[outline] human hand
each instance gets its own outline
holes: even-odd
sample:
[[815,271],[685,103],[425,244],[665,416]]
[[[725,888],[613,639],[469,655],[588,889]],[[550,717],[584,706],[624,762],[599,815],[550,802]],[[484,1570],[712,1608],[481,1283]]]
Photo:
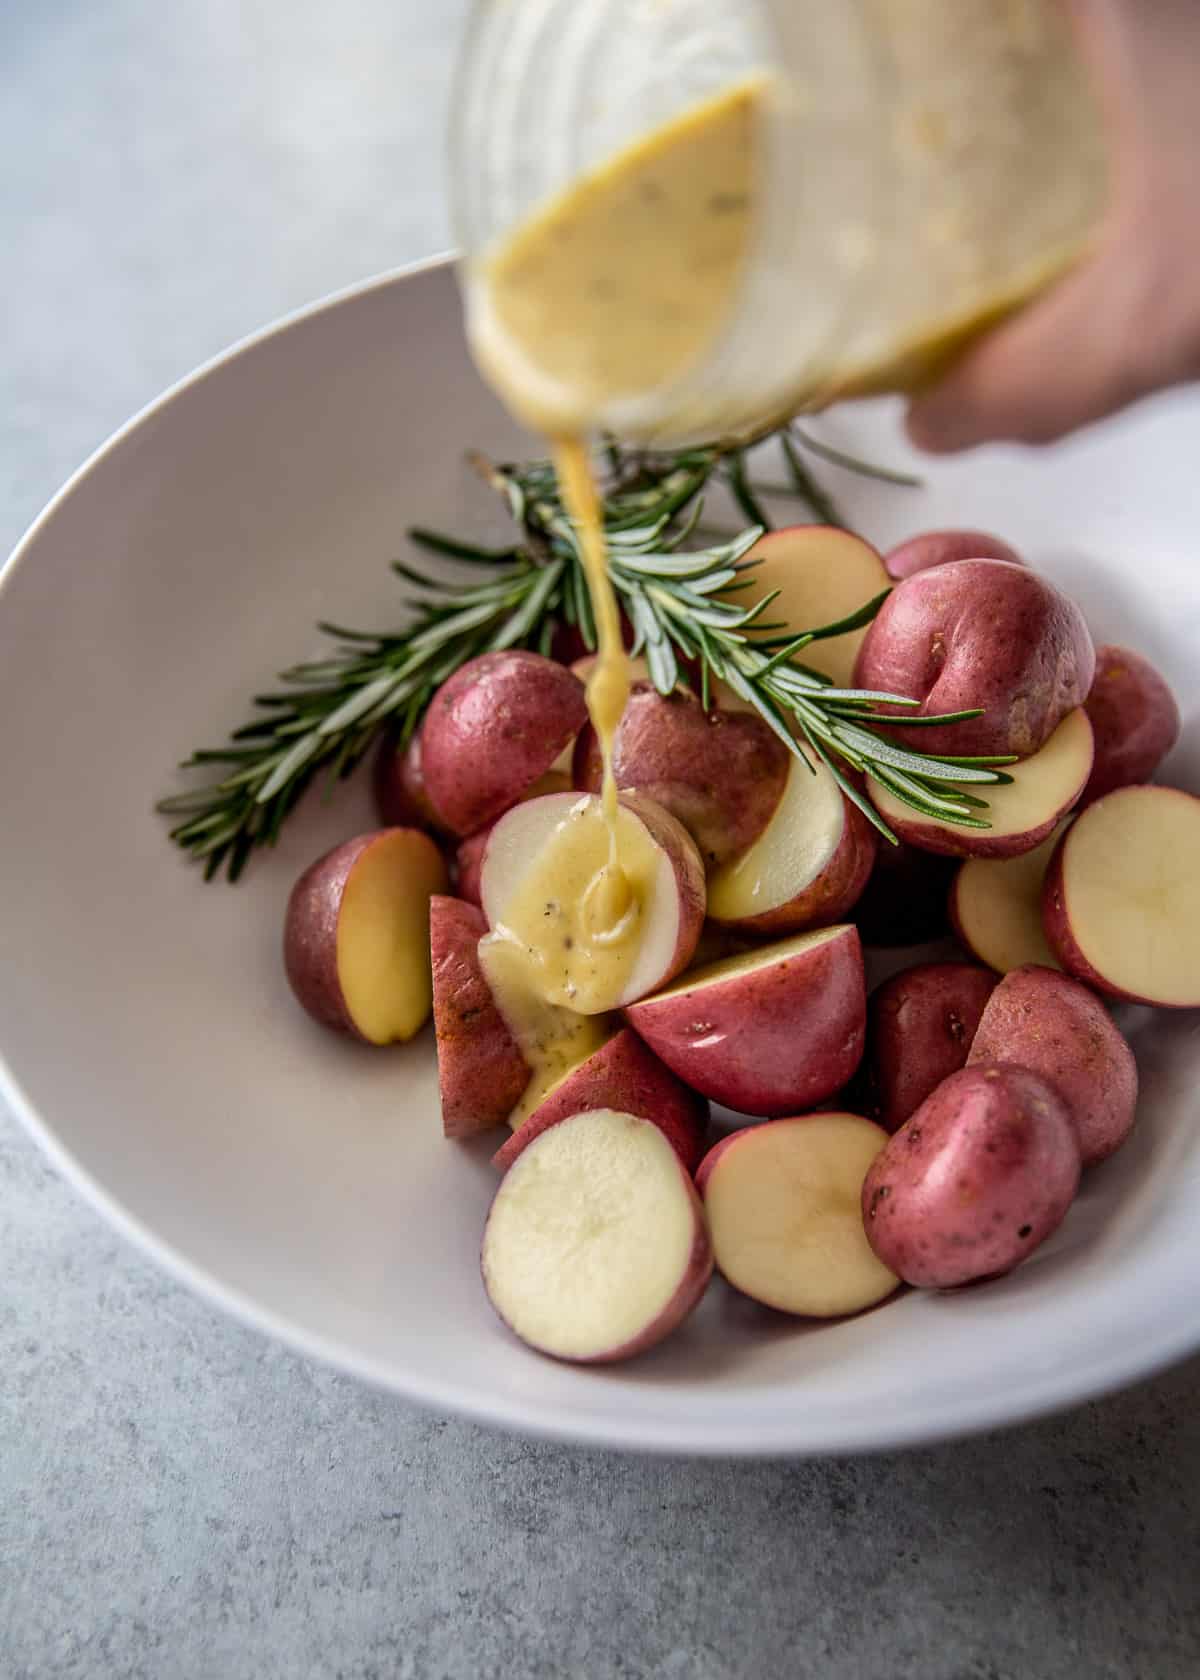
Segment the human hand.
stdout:
[[987,336],[909,409],[908,429],[915,444],[933,452],[952,451],[995,439],[1046,443],[1166,386],[1200,378],[1200,18],[1198,0],[1068,0],[1100,91],[1113,145],[1114,188],[1111,208],[1091,254],[1044,295]]

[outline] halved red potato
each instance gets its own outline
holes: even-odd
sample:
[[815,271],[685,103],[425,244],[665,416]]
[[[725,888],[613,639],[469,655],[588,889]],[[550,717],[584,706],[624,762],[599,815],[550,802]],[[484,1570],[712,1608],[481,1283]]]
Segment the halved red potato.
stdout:
[[692,1088],[743,1113],[777,1115],[813,1106],[843,1087],[861,1060],[865,1026],[865,984],[860,940],[853,926],[843,925],[810,932],[691,971],[672,986],[626,1008],[626,1019],[659,1057]]
[[[782,741],[756,713],[705,711],[698,697],[681,688],[664,698],[647,682],[634,686],[613,740],[613,768],[618,787],[643,792],[671,812],[692,835],[707,866],[712,867],[745,850],[763,833],[783,793],[791,755]],[[603,768],[599,740],[590,723],[577,736],[574,758],[575,786],[593,793],[601,789]]]
[[995,988],[982,1012],[966,1065],[982,1062],[1015,1063],[1043,1077],[1065,1101],[1077,1134],[1084,1167],[1108,1158],[1126,1139],[1134,1123],[1138,1091],[1138,1073],[1133,1053],[1100,1000],[1087,987],[1065,975],[1036,965],[1011,971]]
[[[635,793],[621,795],[619,818],[624,845],[645,862],[645,896],[631,960],[615,971],[612,995],[597,996],[584,1013],[597,1013],[632,1002],[663,985],[687,966],[695,949],[704,920],[704,869],[694,843],[680,823],[653,801]],[[480,872],[483,910],[491,928],[507,924],[522,895],[541,883],[545,863],[578,823],[600,827],[600,801],[595,795],[554,794],[515,805],[494,825]],[[566,924],[580,912],[585,881],[547,883],[547,901],[552,904],[552,920],[562,923],[563,936],[578,944],[579,935]],[[598,867],[607,859],[607,830],[600,830],[605,849],[597,856]],[[591,867],[577,849],[578,866],[587,873]]]
[[783,792],[759,838],[743,852],[713,872],[708,882],[707,913],[713,921],[756,934],[780,934],[838,921],[850,911],[866,887],[876,855],[876,832],[861,812],[845,798],[827,766],[816,760],[790,755]]
[[950,892],[950,918],[960,940],[979,961],[1002,974],[1029,964],[1058,968],[1045,936],[1042,915],[1042,892],[1045,873],[1069,818],[1034,849],[1010,858],[969,858],[960,865]]
[[968,963],[940,962],[915,965],[890,977],[868,998],[867,1035],[863,1072],[871,1113],[889,1133],[896,1131],[948,1076],[965,1065],[988,1000],[997,985],[996,975],[987,969]]
[[1027,757],[1038,751],[1072,710],[1084,705],[1094,674],[1094,647],[1079,608],[1045,579],[1020,565],[987,559],[965,559],[914,574],[896,586],[867,631],[855,666],[854,685],[920,700],[919,716],[981,708],[981,716],[956,723],[895,732],[925,751],[956,756],[997,754]]
[[435,896],[430,905],[430,943],[433,983],[433,1004],[444,1136],[455,1138],[468,1137],[504,1124],[528,1085],[533,1074],[496,1003],[480,963],[478,946],[488,927],[480,909],[454,897]]
[[899,1280],[875,1255],[865,1235],[860,1206],[864,1176],[888,1139],[879,1127],[853,1113],[820,1113],[747,1127],[722,1139],[705,1157],[697,1176],[719,1271],[740,1292],[779,1311],[824,1319],[857,1312],[878,1303],[896,1288]]
[[689,1172],[694,1172],[703,1154],[709,1110],[707,1101],[677,1078],[628,1027],[624,1027],[562,1077],[493,1157],[493,1164],[504,1172],[536,1137],[570,1115],[596,1109],[610,1109],[639,1116],[659,1126]]
[[1200,799],[1189,793],[1167,787],[1141,786],[1115,790],[1082,811],[1063,837],[1047,871],[1043,891],[1043,915],[1048,944],[1067,973],[1113,997],[1171,1008],[1200,1007]]
[[1087,803],[1120,787],[1147,782],[1179,738],[1181,722],[1178,706],[1168,685],[1155,668],[1140,654],[1122,647],[1107,645],[1098,648],[1095,678],[1085,704],[1095,739],[1095,759],[1082,802]]
[[[481,879],[483,860],[492,831],[494,822],[459,842],[455,855],[455,882],[457,896],[482,908]],[[555,768],[548,771],[524,794],[518,803],[550,794],[570,793],[572,785],[570,776],[563,770]]]
[[878,1259],[906,1282],[920,1287],[947,1288],[1006,1272],[1027,1258],[1060,1224],[1076,1194],[1080,1173],[1080,1148],[1066,1105],[1056,1091],[1035,1073],[1013,1065],[981,1063],[950,1075],[892,1137],[868,1169],[862,1192],[862,1213],[867,1237]]
[[602,1109],[566,1117],[544,1131],[523,1150],[502,1179],[485,1225],[481,1261],[484,1285],[494,1310],[516,1335],[541,1353],[572,1362],[601,1363],[631,1358],[658,1343],[687,1316],[701,1298],[712,1272],[712,1249],[700,1203],[688,1173],[660,1128],[638,1116]]
[[875,807],[902,840],[945,856],[1007,858],[1031,851],[1050,835],[1058,822],[1077,802],[1089,776],[1092,762],[1092,731],[1085,711],[1079,707],[1065,717],[1048,741],[1034,755],[1004,768],[1012,783],[979,785],[974,791],[987,801],[988,810],[974,813],[990,823],[987,829],[965,828],[947,820],[925,815],[910,808],[870,777],[866,789]]
[[431,1002],[429,927],[431,897],[447,890],[446,865],[430,837],[418,828],[394,828],[372,832],[347,841],[318,859],[299,877],[289,897],[284,928],[284,961],[288,980],[299,1002],[315,1020],[377,1046],[411,1038],[429,1017]]
[[512,649],[482,655],[461,666],[436,692],[426,712],[421,734],[421,766],[426,792],[439,818],[457,834],[469,836],[519,800],[552,766],[586,720],[585,688],[571,672],[555,661],[525,650]]
[[1009,544],[989,533],[968,529],[942,529],[919,533],[887,551],[882,560],[890,579],[900,582],[917,573],[954,562],[969,559],[991,559],[1022,565],[1024,559]]
[[[778,597],[762,616],[764,625],[782,623],[795,636],[845,619],[889,588],[890,581],[878,552],[860,537],[834,526],[798,525],[772,531],[760,538],[745,558],[759,563],[747,576],[751,586],[726,597],[744,607],[777,590]],[[839,688],[851,686],[855,661],[867,631],[862,629],[809,644],[798,656],[798,662],[830,677]],[[764,629],[760,634],[776,636],[782,632]]]

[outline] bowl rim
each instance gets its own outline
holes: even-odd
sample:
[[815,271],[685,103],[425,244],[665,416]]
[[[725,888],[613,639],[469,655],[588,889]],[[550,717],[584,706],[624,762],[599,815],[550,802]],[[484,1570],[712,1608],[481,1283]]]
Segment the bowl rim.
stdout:
[[[213,1274],[126,1209],[117,1196],[77,1160],[23,1090],[0,1045],[0,1095],[59,1174],[112,1228],[177,1282],[245,1327],[277,1340],[293,1352],[431,1410],[486,1425],[564,1443],[675,1457],[804,1458],[889,1452],[1017,1425],[1092,1400],[1149,1377],[1200,1349],[1200,1310],[1167,1323],[1145,1320],[1143,1333],[1071,1367],[992,1393],[984,1382],[968,1398],[959,1392],[902,1421],[878,1413],[814,1428],[795,1407],[757,1418],[753,1439],[732,1434],[727,1420],[672,1416],[667,1409],[631,1409],[627,1427],[610,1414],[563,1410],[529,1395],[512,1401],[469,1384],[398,1371],[393,1364],[365,1355],[334,1337],[313,1332]],[[457,259],[453,252],[442,252],[358,281],[289,312],[242,337],[195,368],[133,414],[83,461],[30,524],[0,569],[0,605],[7,584],[59,510],[110,454],[196,385],[267,340],[276,339],[326,313],[420,275],[450,268]]]

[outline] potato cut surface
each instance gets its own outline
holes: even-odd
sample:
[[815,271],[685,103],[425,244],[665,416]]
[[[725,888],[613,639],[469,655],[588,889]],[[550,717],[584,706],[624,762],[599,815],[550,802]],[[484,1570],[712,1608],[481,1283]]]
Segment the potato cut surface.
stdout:
[[338,976],[346,1005],[360,1032],[373,1042],[383,1044],[412,1037],[428,1018],[433,1000],[429,947],[430,897],[447,889],[445,863],[429,838],[416,830],[399,830],[374,841],[353,867],[346,882],[337,923],[336,958]]
[[611,1110],[594,1110],[557,1123],[522,1151],[503,1179],[487,1222],[482,1258],[485,1285],[495,1309],[518,1335],[539,1349],[566,1359],[594,1359],[618,1352],[668,1313],[695,1266],[697,1240],[704,1241],[697,1201],[675,1153],[660,1131],[647,1121]]
[[861,1214],[862,1187],[869,1166],[888,1141],[882,1129],[857,1115],[832,1113],[778,1121],[751,1128],[727,1142],[704,1182],[704,1198],[718,1269],[733,1286],[773,1308],[804,1316],[829,1317],[859,1311],[885,1298],[897,1285],[898,1280],[876,1257],[867,1240]]
[[845,818],[843,797],[829,769],[819,762],[812,771],[807,763],[792,757],[781,798],[763,833],[743,854],[716,870],[708,884],[708,914],[726,922],[756,916],[788,901],[821,873],[833,856],[841,840]]
[[1062,898],[1071,937],[1087,962],[1103,981],[1134,998],[1172,1007],[1200,1006],[1200,800],[1172,788],[1138,787],[1113,792],[1081,813],[1062,846]]
[[1061,824],[1049,838],[1031,851],[1009,859],[968,859],[962,864],[954,884],[952,898],[954,919],[964,942],[979,959],[1002,974],[1031,963],[1054,968],[1060,967],[1046,940],[1041,911],[1042,884],[1049,861],[1063,830]]

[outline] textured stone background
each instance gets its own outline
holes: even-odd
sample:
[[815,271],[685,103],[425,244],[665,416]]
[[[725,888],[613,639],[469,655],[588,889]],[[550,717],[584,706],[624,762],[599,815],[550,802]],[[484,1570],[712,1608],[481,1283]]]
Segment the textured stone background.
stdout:
[[[1019,1432],[899,1457],[809,1465],[689,1463],[628,1459],[513,1440],[427,1415],[309,1365],[215,1315],[127,1250],[47,1169],[9,1115],[0,1111],[0,1669],[3,1680],[111,1676],[232,1680],[559,1676],[883,1680],[1195,1680],[1200,1662],[1200,1361],[1125,1395]],[[135,408],[234,337],[323,292],[449,243],[441,179],[443,113],[461,0],[32,0],[0,2],[0,551],[5,551],[69,471]]]

